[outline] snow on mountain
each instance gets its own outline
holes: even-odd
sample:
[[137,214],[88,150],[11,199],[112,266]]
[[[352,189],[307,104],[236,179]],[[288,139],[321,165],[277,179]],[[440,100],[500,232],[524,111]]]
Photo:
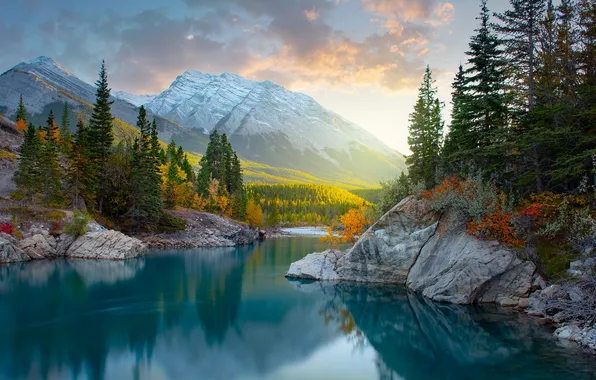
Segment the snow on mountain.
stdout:
[[157,95],[138,95],[132,94],[122,91],[112,91],[112,95],[117,98],[128,102],[138,107],[146,104],[152,101]]
[[234,74],[226,73],[216,76],[195,71],[187,71],[175,79],[170,87],[145,105],[153,112],[180,123],[188,128],[199,129],[209,132],[216,128],[230,135],[254,136],[281,132],[291,140],[294,147],[301,151],[312,149],[324,154],[325,149],[348,150],[351,143],[358,143],[370,149],[391,156],[396,153],[376,137],[333,112],[325,109],[312,98],[304,94],[292,92],[269,81],[255,82]]

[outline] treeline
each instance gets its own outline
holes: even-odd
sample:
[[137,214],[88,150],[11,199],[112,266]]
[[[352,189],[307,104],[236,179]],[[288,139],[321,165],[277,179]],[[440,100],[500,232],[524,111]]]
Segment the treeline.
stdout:
[[42,202],[48,205],[71,207],[78,210],[85,210],[116,224],[125,229],[154,229],[183,228],[183,223],[163,212],[163,208],[188,207],[203,211],[215,212],[242,220],[246,218],[247,199],[239,160],[225,136],[214,131],[211,135],[206,155],[201,159],[201,169],[196,174],[184,150],[173,141],[164,149],[159,139],[156,122],[148,120],[145,108],[141,105],[137,122],[139,134],[130,141],[114,142],[110,95],[105,66],[103,62],[97,84],[96,100],[91,117],[87,124],[79,114],[75,133],[71,136],[68,103],[65,107],[60,126],[56,123],[53,113],[49,114],[46,125],[38,128],[26,121],[26,110],[21,97],[16,117],[17,127],[24,135],[15,181],[17,185],[15,197],[32,203]]
[[276,225],[280,223],[293,224],[305,223],[310,224],[329,225],[339,216],[343,215],[352,209],[356,209],[371,205],[360,197],[345,190],[325,185],[292,184],[288,185],[252,185],[248,184],[247,189],[249,198],[255,202],[262,211],[264,223],[269,226]]
[[419,183],[427,189],[433,188],[447,175],[470,176],[478,173],[505,191],[523,196],[547,191],[558,192],[571,192],[580,187],[595,186],[596,140],[596,3],[591,0],[563,0],[556,6],[549,0],[510,0],[510,9],[500,14],[492,14],[482,0],[478,27],[470,40],[466,64],[459,67],[452,88],[452,120],[447,134],[443,140],[443,121],[440,114],[442,105],[438,98],[431,70],[427,68],[414,110],[410,117],[409,143],[412,153],[407,160],[411,183]]

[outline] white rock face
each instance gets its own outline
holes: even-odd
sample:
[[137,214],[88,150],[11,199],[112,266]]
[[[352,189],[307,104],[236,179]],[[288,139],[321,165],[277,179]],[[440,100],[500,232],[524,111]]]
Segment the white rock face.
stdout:
[[292,263],[286,277],[293,278],[298,278],[314,280],[339,280],[340,278],[334,269],[338,259],[344,254],[340,251],[334,250],[328,250],[318,253],[312,253],[297,262]]
[[119,260],[130,259],[138,256],[147,248],[140,240],[125,235],[117,231],[110,230],[103,232],[89,232],[76,239],[68,249],[66,253],[66,257],[92,259]]
[[428,210],[424,210],[424,203],[408,197],[386,214],[366,232],[352,248],[335,263],[330,261],[325,253],[311,254],[291,266],[287,276],[300,278],[324,280],[328,279],[380,283],[400,283],[432,300],[461,304],[480,303],[497,303],[503,306],[518,306],[521,299],[527,298],[538,277],[533,263],[520,260],[514,252],[495,242],[478,240],[459,227],[441,229],[441,221]]

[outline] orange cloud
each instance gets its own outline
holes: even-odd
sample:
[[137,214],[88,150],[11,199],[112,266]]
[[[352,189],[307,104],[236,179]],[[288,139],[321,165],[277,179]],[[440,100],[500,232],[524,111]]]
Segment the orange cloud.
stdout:
[[375,13],[387,18],[403,20],[411,20],[415,19],[419,20],[428,18],[430,14],[429,5],[435,1],[433,0],[419,0],[415,1],[407,0],[361,0],[363,8],[367,11]]

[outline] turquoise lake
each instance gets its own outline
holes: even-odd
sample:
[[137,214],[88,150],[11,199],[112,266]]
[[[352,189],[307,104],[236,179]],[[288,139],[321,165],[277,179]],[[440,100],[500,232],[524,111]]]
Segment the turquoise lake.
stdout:
[[572,348],[563,348],[551,336],[553,330],[535,324],[530,317],[492,307],[465,307],[429,302],[398,287],[355,284],[327,284],[289,281],[283,277],[290,263],[313,251],[325,249],[321,242],[311,238],[286,238],[235,248],[154,251],[142,258],[121,262],[69,260],[40,261],[0,267],[0,379],[370,379],[592,379],[596,377],[596,357]]

